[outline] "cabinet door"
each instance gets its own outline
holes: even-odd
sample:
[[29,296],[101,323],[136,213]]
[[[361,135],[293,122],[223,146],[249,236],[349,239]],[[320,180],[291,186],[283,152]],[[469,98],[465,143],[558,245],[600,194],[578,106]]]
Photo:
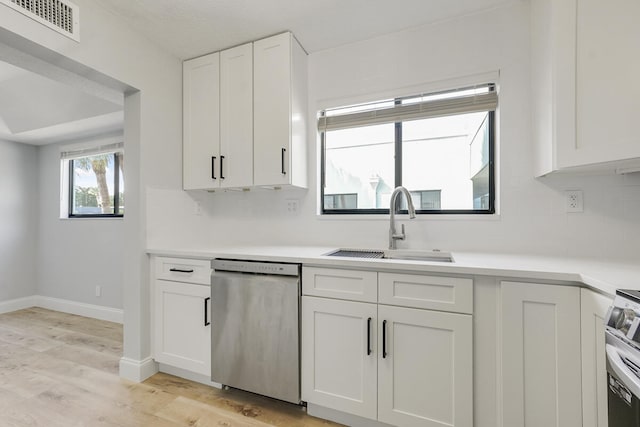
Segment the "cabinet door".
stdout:
[[209,301],[210,287],[206,286],[160,280],[155,280],[155,324],[154,357],[156,361],[204,375],[210,376],[211,346],[210,326],[205,325],[210,319]]
[[640,86],[637,79],[640,74],[640,58],[637,53],[640,49],[640,27],[637,22],[640,17],[640,3],[636,0],[617,0],[613,2],[604,2],[597,0],[576,0],[576,34],[576,161],[580,164],[589,164],[640,157],[640,138],[637,124],[640,113]]
[[302,400],[311,403],[371,419],[376,419],[377,362],[376,353],[376,304],[371,304],[304,296],[302,300]]
[[219,106],[220,97],[219,78],[220,74],[219,65],[219,54],[215,53],[183,62],[183,186],[184,190],[215,188],[219,186],[219,173],[218,169],[220,137]]
[[285,33],[254,42],[254,143],[255,181],[256,185],[270,185],[285,184],[289,182],[288,177],[291,173],[290,164],[291,147],[290,143],[291,133],[291,33]]
[[582,369],[583,427],[608,427],[607,392],[608,388],[607,381],[605,346],[605,332],[604,319],[608,309],[612,303],[612,299],[587,289],[581,289],[581,323]]
[[501,282],[502,302],[502,397],[503,425],[511,427],[582,427],[580,347],[580,296],[578,287],[510,282]]
[[640,70],[640,58],[634,54],[640,46],[640,27],[636,24],[640,12],[640,3],[634,0],[618,0],[614,2],[604,2],[596,0],[536,0],[531,3],[532,45],[533,121],[533,135],[536,142],[536,176],[569,168],[595,165],[599,168],[613,168],[607,161],[623,167],[637,167],[640,156],[640,141],[638,137],[636,122],[640,112],[640,88],[636,81]]
[[250,187],[253,183],[253,67],[252,42],[220,52],[220,127],[221,131],[220,142],[220,171],[221,187],[225,188],[234,187]]
[[469,427],[473,426],[472,316],[468,315],[378,305],[378,341],[383,344],[378,346],[378,421],[400,426],[442,427],[446,426]]

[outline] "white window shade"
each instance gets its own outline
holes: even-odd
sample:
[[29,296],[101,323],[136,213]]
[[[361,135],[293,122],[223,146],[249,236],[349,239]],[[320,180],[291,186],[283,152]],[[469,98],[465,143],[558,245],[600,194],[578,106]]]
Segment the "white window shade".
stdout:
[[414,96],[410,103],[400,103],[382,108],[354,112],[342,114],[332,114],[322,115],[318,120],[318,130],[322,132],[343,129],[398,122],[460,114],[496,110],[498,103],[498,96],[491,83],[474,89],[481,89],[485,87],[485,91],[471,95],[456,96],[457,91],[452,91],[450,97],[439,96],[435,98],[431,96],[425,96],[426,100],[413,102]]
[[97,155],[109,153],[120,152],[124,152],[124,145],[121,141],[117,143],[113,143],[89,147],[86,148],[72,149],[67,150],[60,153],[61,160],[68,160]]

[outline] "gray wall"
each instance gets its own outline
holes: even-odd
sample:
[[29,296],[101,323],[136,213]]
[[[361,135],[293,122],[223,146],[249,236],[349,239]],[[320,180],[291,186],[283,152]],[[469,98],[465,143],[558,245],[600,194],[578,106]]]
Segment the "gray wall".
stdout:
[[[38,295],[121,309],[122,299],[124,235],[122,219],[99,218],[91,219],[60,219],[60,144],[39,147],[38,153],[40,200],[41,206],[38,219],[37,263],[38,267],[37,290]],[[95,297],[95,288],[98,285],[102,287],[102,297]]]
[[30,296],[36,294],[36,265],[37,214],[39,207],[38,175],[37,160],[37,149],[31,146],[0,140],[0,210],[1,214],[0,229],[0,301]]

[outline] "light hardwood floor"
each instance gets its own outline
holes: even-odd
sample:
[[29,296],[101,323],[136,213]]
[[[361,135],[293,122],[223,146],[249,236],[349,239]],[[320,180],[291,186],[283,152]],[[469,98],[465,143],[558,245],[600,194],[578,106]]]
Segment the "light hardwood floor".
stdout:
[[29,426],[58,427],[92,426],[161,427],[190,426],[202,427],[277,426],[313,427],[338,425],[308,416],[300,407],[236,390],[220,390],[169,375],[160,373],[140,384],[121,379],[118,375],[118,365],[122,352],[122,325],[38,308],[31,308],[10,313],[0,314],[0,426]]

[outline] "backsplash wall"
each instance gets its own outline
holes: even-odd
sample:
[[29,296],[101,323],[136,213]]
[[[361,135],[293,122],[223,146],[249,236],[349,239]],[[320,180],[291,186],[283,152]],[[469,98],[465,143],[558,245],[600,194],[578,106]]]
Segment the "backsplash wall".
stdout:
[[[565,256],[640,259],[640,175],[558,175],[534,180],[531,136],[529,30],[529,3],[517,1],[486,12],[401,32],[312,54],[309,58],[309,190],[229,193],[183,192],[179,181],[163,187],[146,188],[148,247],[202,249],[241,245],[301,245],[383,247],[387,246],[388,218],[359,216],[355,218],[317,217],[317,136],[313,126],[317,111],[322,108],[366,100],[381,94],[405,92],[437,82],[487,73],[499,73],[498,169],[497,174],[499,216],[422,217],[411,221],[400,215],[400,220],[406,224],[407,240],[398,245],[402,247],[466,251],[513,252]],[[584,213],[566,213],[564,193],[568,188],[584,191]],[[299,213],[292,215],[286,213],[286,199],[299,199]]]

